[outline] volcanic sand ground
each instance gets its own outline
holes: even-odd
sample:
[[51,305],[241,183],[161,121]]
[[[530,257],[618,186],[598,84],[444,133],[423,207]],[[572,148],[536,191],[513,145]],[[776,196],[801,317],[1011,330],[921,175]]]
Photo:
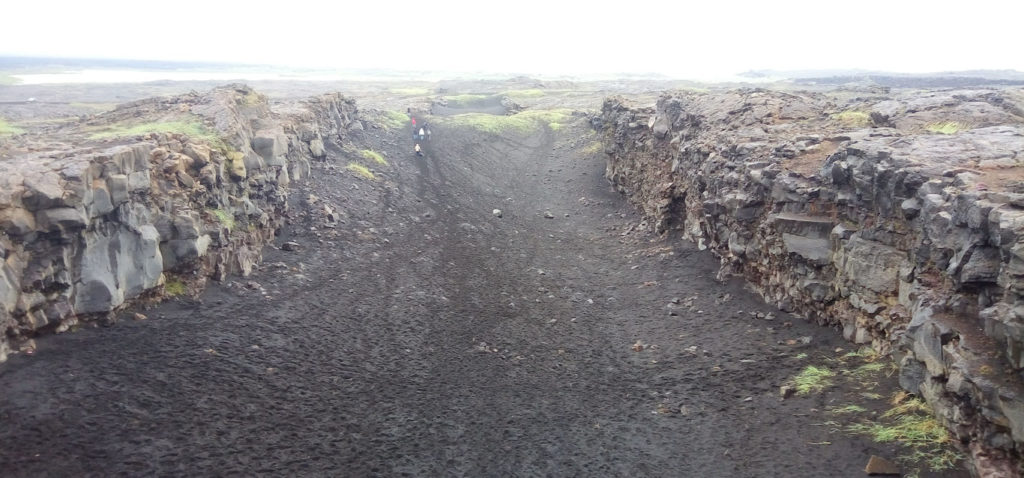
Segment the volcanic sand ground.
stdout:
[[[738,282],[716,282],[717,260],[690,244],[649,235],[635,212],[603,179],[604,162],[582,120],[570,127],[502,138],[437,124],[425,158],[414,157],[407,131],[368,130],[355,138],[362,146],[387,153],[390,165],[376,167],[376,181],[348,172],[337,148],[294,193],[290,220],[279,241],[296,240],[303,248],[292,253],[269,247],[260,269],[251,276],[212,285],[196,299],[177,298],[144,312],[150,320],[123,320],[114,326],[42,338],[35,356],[17,355],[0,367],[0,471],[5,476],[584,476],[860,476],[870,454],[894,457],[895,448],[827,430],[824,411],[838,396],[858,391],[842,384],[828,393],[780,400],[777,388],[810,362],[797,357],[835,357],[837,347],[852,349],[836,332],[781,313],[774,321],[758,320],[748,313],[774,311]],[[343,217],[335,228],[323,227],[322,202],[338,205]],[[810,336],[810,344],[786,345],[786,340]]]

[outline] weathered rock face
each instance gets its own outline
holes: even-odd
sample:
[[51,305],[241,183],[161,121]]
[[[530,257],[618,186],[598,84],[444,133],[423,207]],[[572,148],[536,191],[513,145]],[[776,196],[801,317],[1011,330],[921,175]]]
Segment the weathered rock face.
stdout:
[[[659,231],[675,230],[721,257],[722,272],[743,275],[778,308],[841,327],[846,339],[892,354],[901,365],[900,384],[925,398],[958,437],[1018,458],[1024,444],[1024,390],[1019,372],[1024,364],[1024,183],[1024,128],[1019,91],[992,90],[930,92],[851,102],[841,108],[836,97],[749,90],[715,94],[668,94],[654,108],[629,106],[622,99],[608,99],[594,125],[604,132],[608,179],[640,208]],[[945,126],[958,131],[951,135],[931,132]]]
[[92,141],[77,130],[59,131],[59,136],[84,145],[73,149],[58,143],[0,162],[0,361],[4,361],[12,343],[40,332],[66,330],[82,318],[105,314],[144,294],[158,292],[167,272],[192,273],[220,279],[231,273],[248,274],[261,256],[261,247],[273,238],[286,209],[289,181],[309,175],[311,158],[325,156],[325,143],[344,141],[347,129],[358,123],[355,102],[335,94],[313,98],[293,108],[291,116],[272,113],[265,97],[242,85],[230,85],[204,95],[194,94],[135,102],[89,120],[85,129],[173,116],[177,122],[183,117],[204,125],[212,134],[194,136],[166,133]]

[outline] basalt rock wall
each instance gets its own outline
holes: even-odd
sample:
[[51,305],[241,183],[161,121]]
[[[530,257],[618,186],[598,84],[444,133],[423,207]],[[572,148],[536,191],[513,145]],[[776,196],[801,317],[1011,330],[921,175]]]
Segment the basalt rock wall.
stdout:
[[878,91],[855,94],[791,94],[758,90],[717,93],[673,93],[662,96],[655,107],[635,106],[620,98],[607,99],[593,124],[603,135],[609,181],[642,210],[656,231],[675,231],[720,256],[723,274],[742,275],[778,308],[838,328],[848,340],[891,354],[900,366],[899,385],[927,400],[938,416],[971,449],[980,473],[1012,473],[1024,444],[1024,394],[1020,373],[1024,363],[1024,182],[1024,122],[1021,90],[946,91],[893,94]]
[[[196,284],[208,277],[220,279],[231,273],[248,274],[261,256],[261,246],[272,240],[286,210],[289,183],[310,175],[310,161],[326,155],[325,144],[344,142],[349,129],[362,128],[354,101],[333,93],[286,106],[286,114],[272,111],[266,97],[243,85],[229,85],[210,92],[138,101],[39,138],[15,138],[25,144],[6,145],[17,153],[0,164],[0,362],[25,339],[47,331],[61,332],[76,326],[80,320],[102,317],[137,298],[161,294],[170,279],[179,290],[186,283]],[[185,131],[132,134],[135,129]]]

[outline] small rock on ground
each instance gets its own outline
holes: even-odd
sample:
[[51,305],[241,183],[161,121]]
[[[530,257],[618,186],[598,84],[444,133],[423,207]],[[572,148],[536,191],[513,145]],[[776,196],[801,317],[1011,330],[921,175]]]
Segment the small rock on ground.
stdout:
[[870,476],[885,475],[900,475],[901,472],[898,466],[892,462],[886,459],[873,455],[872,455],[864,471]]

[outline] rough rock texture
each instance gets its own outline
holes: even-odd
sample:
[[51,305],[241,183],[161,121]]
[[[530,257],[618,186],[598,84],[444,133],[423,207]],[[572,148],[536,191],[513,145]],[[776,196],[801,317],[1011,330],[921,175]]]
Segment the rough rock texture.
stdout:
[[[103,315],[144,294],[159,292],[168,271],[183,276],[223,278],[230,273],[248,274],[281,223],[290,180],[309,176],[311,159],[323,155],[325,141],[340,142],[357,120],[355,102],[335,94],[313,98],[293,107],[290,116],[272,113],[265,97],[242,85],[229,85],[204,94],[142,100],[90,119],[82,126],[54,132],[53,138],[33,139],[33,144],[3,146],[22,153],[0,163],[0,300],[0,362],[20,340],[45,331],[65,331],[81,319]],[[126,126],[165,122],[201,124],[207,134],[153,133],[138,136],[114,135],[102,140],[93,134]]]
[[[721,257],[722,273],[743,275],[777,307],[841,328],[846,339],[891,353],[900,365],[900,386],[927,399],[943,422],[971,449],[981,475],[1016,461],[1024,447],[1024,389],[1019,372],[1024,365],[1024,171],[1024,121],[1020,89],[922,92],[844,100],[838,96],[743,90],[715,94],[680,93],[663,95],[655,108],[633,106],[618,98],[607,99],[593,125],[604,132],[608,179],[641,208],[658,231],[676,230]],[[943,126],[956,131],[952,135],[933,132]]]

